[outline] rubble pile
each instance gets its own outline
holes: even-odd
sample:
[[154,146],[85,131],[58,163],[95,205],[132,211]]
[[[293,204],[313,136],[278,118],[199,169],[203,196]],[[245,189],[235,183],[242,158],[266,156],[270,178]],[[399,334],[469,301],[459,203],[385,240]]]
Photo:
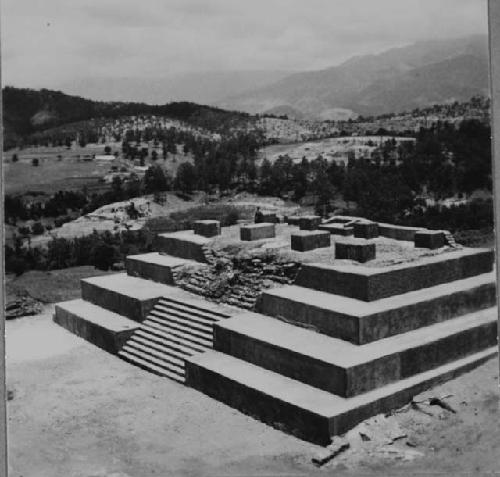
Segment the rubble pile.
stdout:
[[220,251],[211,250],[208,266],[184,273],[177,274],[176,284],[187,291],[203,296],[219,303],[224,303],[253,311],[257,299],[263,290],[278,285],[292,284],[301,264],[297,262],[281,262],[273,255],[269,254],[259,257],[235,257]]
[[32,315],[36,315],[42,312],[42,304],[36,300],[28,296],[20,296],[22,297],[17,297],[13,300],[7,303],[5,309],[5,317],[7,320],[11,319],[15,319],[20,317]]

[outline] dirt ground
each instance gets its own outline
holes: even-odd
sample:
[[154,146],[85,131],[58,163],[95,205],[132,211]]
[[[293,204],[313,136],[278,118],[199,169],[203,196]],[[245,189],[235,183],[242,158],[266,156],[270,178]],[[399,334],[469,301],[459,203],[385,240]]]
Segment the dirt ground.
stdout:
[[[477,369],[414,398],[419,404],[413,408],[408,406],[388,417],[380,415],[361,424],[345,436],[351,447],[319,469],[310,460],[322,449],[271,428],[194,390],[143,371],[93,346],[52,323],[53,306],[48,306],[43,315],[6,322],[7,386],[11,399],[7,402],[9,467],[11,477],[119,477],[174,476],[307,476],[324,475],[347,476],[374,475],[490,475],[500,470],[500,439],[498,399],[498,361],[492,359]],[[457,413],[429,405],[427,397],[439,397]]]

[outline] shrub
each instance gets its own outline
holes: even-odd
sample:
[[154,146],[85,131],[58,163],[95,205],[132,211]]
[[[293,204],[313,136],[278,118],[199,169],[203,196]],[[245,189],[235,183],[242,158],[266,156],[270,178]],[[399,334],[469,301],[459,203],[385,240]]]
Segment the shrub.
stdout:
[[234,210],[229,211],[226,216],[224,222],[226,223],[222,224],[228,226],[230,225],[234,225],[238,222],[239,218],[239,213],[237,209],[232,209]]
[[45,229],[41,222],[35,222],[33,225],[31,230],[33,235],[40,235],[44,233]]
[[107,243],[101,242],[94,247],[91,252],[91,260],[92,264],[98,269],[106,271],[110,269],[115,262],[118,261],[118,250],[112,245]]

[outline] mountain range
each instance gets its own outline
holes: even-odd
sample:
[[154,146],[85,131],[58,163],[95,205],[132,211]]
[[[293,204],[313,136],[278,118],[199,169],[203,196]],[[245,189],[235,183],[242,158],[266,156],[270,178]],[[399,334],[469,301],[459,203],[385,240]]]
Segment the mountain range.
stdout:
[[289,111],[295,110],[298,116],[307,116],[325,119],[342,119],[348,114],[355,115],[359,114],[370,115],[404,111],[440,103],[466,100],[475,95],[488,95],[489,82],[488,65],[488,45],[486,36],[478,35],[469,37],[449,40],[422,41],[405,47],[391,49],[380,54],[355,57],[337,66],[317,71],[302,72],[290,75],[274,83],[216,102],[221,107],[254,113],[285,108]]
[[[457,101],[466,101],[475,95],[489,96],[488,42],[484,34],[469,37],[447,40],[421,41],[405,47],[391,49],[379,54],[355,57],[337,66],[321,70],[290,73],[285,71],[230,71],[191,73],[173,78],[105,78],[81,79],[60,85],[65,94],[44,90],[39,93],[32,90],[4,89],[4,125],[7,130],[27,133],[38,128],[87,118],[95,114],[105,115],[123,113],[130,111],[145,111],[168,102],[186,100],[229,110],[251,113],[270,113],[298,118],[331,119],[345,119],[359,115],[375,115],[404,111]],[[67,93],[81,97],[75,98],[68,97]],[[126,102],[118,104],[111,101]]]

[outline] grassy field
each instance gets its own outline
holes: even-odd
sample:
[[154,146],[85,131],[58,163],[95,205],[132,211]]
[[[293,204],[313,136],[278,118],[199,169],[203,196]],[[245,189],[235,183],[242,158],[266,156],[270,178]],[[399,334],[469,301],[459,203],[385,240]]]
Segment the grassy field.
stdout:
[[[347,151],[353,151],[357,157],[370,152],[385,141],[393,138],[390,136],[360,136],[356,137],[346,137],[326,138],[321,140],[290,144],[281,144],[271,145],[263,148],[260,154],[260,159],[264,159],[264,157],[273,162],[281,155],[288,155],[295,162],[299,162],[305,156],[310,162],[321,155],[328,160],[334,160],[339,163],[342,162],[347,163]],[[414,139],[408,138],[396,138],[397,142],[404,141],[411,141]]]
[[[85,186],[92,192],[102,191],[110,186],[102,183],[102,177],[111,172],[111,167],[115,166],[118,171],[123,167],[131,171],[133,167],[133,162],[120,157],[112,162],[84,161],[83,156],[104,154],[104,144],[90,144],[85,147],[74,146],[70,149],[63,147],[34,147],[9,150],[3,154],[5,194],[18,194],[30,191],[38,191],[51,194],[61,190],[70,190],[81,189]],[[171,176],[175,176],[178,166],[184,162],[193,160],[191,155],[177,154],[169,154],[166,160],[162,159],[161,148],[157,148],[159,159],[155,162],[162,166]],[[109,143],[112,151],[121,153],[121,143]],[[33,166],[31,161],[35,158],[39,160],[39,166]],[[12,158],[15,153],[18,158],[18,162],[12,162]],[[153,162],[148,159],[144,165],[149,165]],[[153,148],[148,146],[151,154]]]
[[117,272],[105,272],[97,269],[92,266],[81,266],[61,270],[43,271],[29,271],[18,277],[11,275],[6,275],[5,280],[6,302],[12,300],[17,296],[27,295],[44,303],[54,303],[81,297],[80,286],[80,280],[84,278]]

